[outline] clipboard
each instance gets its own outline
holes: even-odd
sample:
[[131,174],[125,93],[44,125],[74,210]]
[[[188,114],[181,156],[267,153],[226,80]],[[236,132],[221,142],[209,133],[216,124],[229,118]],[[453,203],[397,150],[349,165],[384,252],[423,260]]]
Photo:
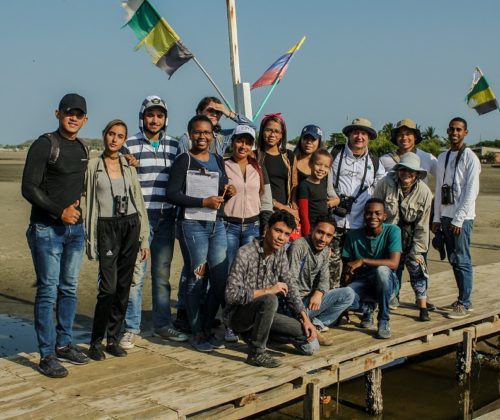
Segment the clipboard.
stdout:
[[[219,188],[219,173],[217,172],[208,171],[204,168],[197,170],[188,170],[186,173],[186,195],[198,198],[206,198],[210,196],[217,196]],[[184,217],[188,220],[211,221],[216,221],[217,210],[204,207],[190,207],[184,209]]]

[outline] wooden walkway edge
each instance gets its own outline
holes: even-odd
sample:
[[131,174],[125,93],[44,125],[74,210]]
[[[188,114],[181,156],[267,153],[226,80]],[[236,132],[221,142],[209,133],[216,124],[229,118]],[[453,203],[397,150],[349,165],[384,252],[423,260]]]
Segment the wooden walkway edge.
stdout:
[[[375,340],[376,329],[360,330],[357,319],[325,333],[335,339],[332,347],[323,347],[318,354],[310,357],[295,354],[290,346],[272,347],[274,354],[283,358],[283,365],[276,369],[256,368],[243,363],[246,357],[245,346],[239,343],[209,354],[198,353],[185,344],[173,343],[150,337],[143,338],[126,358],[112,358],[82,366],[67,365],[70,375],[66,378],[57,380],[44,377],[37,370],[38,354],[22,354],[0,360],[0,418],[148,418],[176,419],[193,418],[242,418],[305,396],[306,418],[318,418],[320,389],[370,371],[403,357],[411,356],[463,342],[467,358],[476,339],[500,332],[500,291],[498,286],[500,263],[475,267],[475,280],[473,300],[475,310],[466,318],[459,320],[446,319],[444,311],[431,312],[432,321],[425,323],[417,322],[418,312],[414,305],[414,296],[408,283],[403,286],[402,306],[391,314],[392,339],[386,340]],[[439,308],[449,304],[456,299],[456,283],[450,271],[432,276],[430,290],[433,301]]]

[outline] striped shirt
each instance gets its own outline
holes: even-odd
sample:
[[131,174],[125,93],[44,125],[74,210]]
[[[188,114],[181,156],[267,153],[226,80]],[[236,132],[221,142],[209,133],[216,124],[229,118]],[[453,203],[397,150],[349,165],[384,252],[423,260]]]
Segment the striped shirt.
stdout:
[[148,216],[154,218],[155,213],[159,213],[163,210],[169,209],[173,207],[166,199],[166,189],[169,177],[171,167],[175,159],[180,152],[178,141],[165,134],[161,140],[157,151],[140,131],[134,136],[128,138],[122,152],[132,154],[139,162],[137,169],[138,176],[146,207],[148,211]]

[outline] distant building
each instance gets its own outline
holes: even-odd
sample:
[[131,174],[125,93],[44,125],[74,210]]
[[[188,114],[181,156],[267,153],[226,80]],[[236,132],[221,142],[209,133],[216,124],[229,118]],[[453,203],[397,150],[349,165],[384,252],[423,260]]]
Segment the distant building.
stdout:
[[495,155],[494,162],[496,164],[500,164],[500,148],[486,147],[471,147],[471,150],[474,151],[482,163],[485,163],[487,155],[493,154]]

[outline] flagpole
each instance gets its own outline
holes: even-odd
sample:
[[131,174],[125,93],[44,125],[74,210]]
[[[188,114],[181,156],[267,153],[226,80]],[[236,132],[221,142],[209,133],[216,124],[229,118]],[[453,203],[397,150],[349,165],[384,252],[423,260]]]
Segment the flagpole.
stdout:
[[272,86],[270,90],[264,99],[262,103],[253,117],[253,121],[257,121],[256,120],[259,116],[262,110],[266,104],[274,90],[281,80],[280,77],[291,60],[295,53],[300,47],[307,37],[303,36],[292,52],[292,53],[280,70],[275,81]]
[[204,68],[195,56],[193,54],[193,60],[204,74],[216,90],[221,97],[225,104],[229,109],[230,111],[234,112],[233,108],[215,82]]

